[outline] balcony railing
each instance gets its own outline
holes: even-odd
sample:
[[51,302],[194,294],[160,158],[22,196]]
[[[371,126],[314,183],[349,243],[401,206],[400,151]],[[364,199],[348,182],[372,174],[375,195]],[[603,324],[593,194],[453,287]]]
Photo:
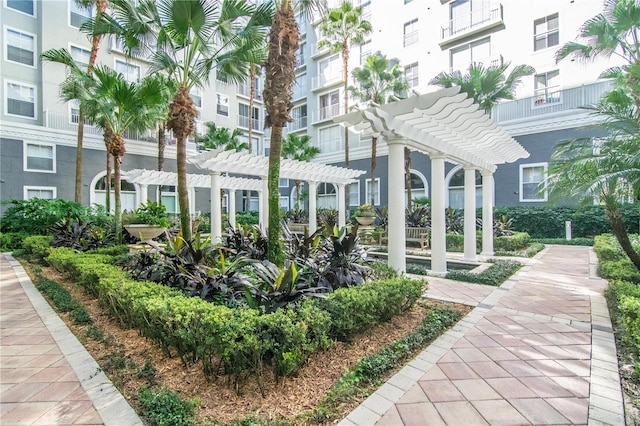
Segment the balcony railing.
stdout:
[[287,127],[289,131],[295,131],[307,128],[307,116],[303,116],[305,117],[300,117],[294,120],[294,121],[287,124]]
[[596,105],[603,94],[611,90],[612,86],[612,82],[606,80],[591,84],[567,89],[559,90],[556,88],[550,88],[545,91],[534,96],[498,104],[492,110],[492,117],[498,123],[555,113]]
[[418,31],[414,31],[404,35],[403,44],[404,42],[403,46],[406,47],[414,44],[418,42],[419,40],[419,33]]
[[312,77],[312,90],[315,90],[321,88],[330,84],[334,84],[343,81],[341,74],[337,73],[334,75],[324,76],[324,75]]
[[[249,124],[249,117],[240,115],[238,117],[238,126],[243,128],[247,128],[248,130]],[[251,125],[253,130],[261,131],[262,130],[262,126],[259,119],[251,119]]]
[[328,120],[336,116],[340,115],[342,110],[341,105],[337,104],[333,104],[335,105],[330,105],[319,109],[314,111],[312,117],[312,122],[317,122],[321,121]]
[[[478,63],[482,63],[486,68],[491,67],[498,67],[503,65],[504,61],[502,55],[497,55],[475,61]],[[463,68],[449,68],[449,72],[451,73],[455,71],[459,71],[463,74],[467,71],[471,63],[469,63]]]
[[467,35],[487,28],[499,24],[503,22],[503,9],[500,3],[488,4],[480,9],[472,11],[449,21],[449,26],[442,29],[442,33],[441,37],[443,42],[449,42]]
[[[238,90],[238,94],[242,96],[250,97],[251,90],[250,85],[251,84],[242,83],[237,85]],[[256,100],[261,101],[262,99],[262,94],[260,89],[257,85],[255,88],[254,86],[254,94],[253,99]]]

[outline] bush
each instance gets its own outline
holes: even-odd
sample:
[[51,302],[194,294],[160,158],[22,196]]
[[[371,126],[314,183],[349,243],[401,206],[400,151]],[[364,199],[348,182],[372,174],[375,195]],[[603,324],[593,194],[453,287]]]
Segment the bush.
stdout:
[[508,260],[497,260],[491,266],[480,273],[475,273],[468,271],[462,271],[456,270],[448,272],[446,276],[447,279],[496,286],[501,284],[517,271],[522,266],[519,262]]
[[446,233],[446,250],[453,252],[462,252],[464,249],[464,235],[462,234]]
[[194,417],[194,405],[183,400],[175,393],[167,389],[162,389],[152,390],[148,388],[142,388],[138,395],[138,401],[140,404],[142,413],[147,419],[150,425],[157,426],[189,426],[197,424]]
[[43,236],[35,235],[24,238],[22,245],[27,253],[32,255],[39,260],[43,260],[44,258],[48,256],[51,249],[51,243],[53,238],[50,236]]
[[593,246],[595,241],[591,238],[579,237],[577,238],[573,238],[570,240],[566,240],[566,238],[533,238],[529,241],[532,243],[550,244],[557,245],[586,246]]
[[0,232],[0,251],[5,252],[23,248],[22,243],[23,239],[30,235],[24,231],[18,232],[8,232],[6,233]]
[[529,234],[525,232],[515,232],[511,235],[507,236],[494,237],[494,249],[504,251],[515,251],[524,249],[529,245],[530,238]]
[[25,232],[32,235],[47,235],[54,224],[64,219],[75,218],[85,218],[89,216],[92,210],[81,204],[60,199],[45,199],[33,198],[28,200],[9,200],[2,203],[11,205],[5,212],[0,223],[0,229],[4,232]]
[[604,234],[594,238],[594,250],[598,256],[601,264],[610,261],[616,261],[625,259],[627,257],[615,237],[610,234]]
[[366,264],[373,270],[373,275],[374,279],[379,280],[385,280],[399,277],[396,270],[385,263],[380,261],[374,260]]
[[36,281],[35,285],[39,290],[47,295],[51,299],[58,311],[65,313],[68,312],[74,324],[84,325],[92,323],[91,317],[84,307],[77,302],[66,289],[56,282],[43,278],[41,278]]

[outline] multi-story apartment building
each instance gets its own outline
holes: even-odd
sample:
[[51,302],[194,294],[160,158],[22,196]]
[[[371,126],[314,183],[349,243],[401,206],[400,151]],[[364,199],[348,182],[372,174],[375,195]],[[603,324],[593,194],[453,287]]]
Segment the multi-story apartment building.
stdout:
[[[517,100],[500,104],[492,112],[493,119],[504,128],[530,153],[530,157],[515,164],[500,165],[495,174],[495,205],[537,205],[546,202],[546,194],[534,191],[544,176],[555,142],[581,134],[581,127],[594,119],[580,107],[595,103],[609,85],[597,77],[611,62],[580,63],[566,60],[556,64],[554,54],[561,45],[575,39],[579,25],[602,10],[602,0],[438,0],[354,0],[363,7],[364,16],[374,27],[364,44],[351,47],[349,69],[362,65],[367,55],[377,51],[399,60],[413,91],[423,93],[437,89],[427,83],[441,71],[464,70],[471,62],[525,64],[535,67],[536,75],[524,78],[517,92]],[[2,48],[0,124],[0,193],[2,200],[42,197],[73,199],[78,105],[60,102],[58,92],[66,71],[62,65],[40,62],[41,53],[52,48],[67,48],[80,65],[88,62],[90,41],[78,28],[93,12],[77,8],[74,0],[2,0],[0,17]],[[342,59],[340,55],[316,48],[321,37],[318,18],[312,22],[300,21],[301,38],[292,114],[293,121],[285,131],[308,135],[323,153],[314,161],[342,165],[344,157],[344,130],[331,119],[343,113]],[[212,77],[209,86],[191,91],[200,114],[196,128],[201,133],[205,122],[215,122],[218,127],[239,128],[245,139],[251,119],[253,152],[268,156],[269,132],[263,130],[264,110],[261,96],[262,79],[257,78],[253,111],[249,111],[249,84],[227,85]],[[83,203],[104,203],[105,149],[99,129],[85,125],[83,164]],[[350,207],[369,200],[372,190],[377,205],[386,205],[387,156],[385,141],[380,141],[375,183],[364,174],[356,184],[350,185]],[[157,169],[156,136],[128,134],[122,169]],[[146,74],[147,62],[126,57],[114,39],[105,38],[101,44],[97,60],[121,72],[128,79],[137,80]],[[430,159],[425,154],[412,153],[412,197],[429,196]],[[353,133],[349,136],[351,168],[369,170],[370,140]],[[461,165],[447,164],[448,204],[461,208],[463,190]],[[318,185],[318,207],[337,206],[337,189],[331,184]],[[141,200],[139,187],[123,182],[123,207],[132,208]],[[209,211],[209,191],[192,189],[192,211]],[[294,206],[293,182],[282,181],[282,208]],[[170,211],[177,211],[175,187],[162,187],[162,198]],[[165,170],[175,171],[175,149],[168,134]],[[238,203],[257,209],[257,193],[245,192],[246,201],[238,197]],[[155,199],[156,193],[150,189],[148,198]],[[192,167],[189,172],[205,173]],[[193,142],[188,149],[196,154]],[[330,7],[340,3],[332,0]]]

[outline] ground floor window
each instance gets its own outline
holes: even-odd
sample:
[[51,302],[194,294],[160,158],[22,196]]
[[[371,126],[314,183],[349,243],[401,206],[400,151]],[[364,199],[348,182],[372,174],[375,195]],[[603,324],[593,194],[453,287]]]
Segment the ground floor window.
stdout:
[[354,183],[349,184],[349,201],[351,207],[355,206],[356,207],[360,205],[360,183],[359,181]]
[[537,163],[533,164],[520,164],[520,188],[519,192],[520,196],[520,202],[545,202],[548,198],[546,189],[541,185],[544,181],[547,175],[547,163]]
[[373,197],[374,200],[374,205],[380,205],[380,179],[376,178],[372,186],[372,179],[366,179],[366,201],[368,204]]
[[47,199],[53,199],[57,197],[57,187],[46,187],[24,186],[24,199],[27,200],[34,198]]
[[[451,171],[448,186],[448,193],[449,199],[448,206],[453,208],[460,209],[464,209],[464,169],[460,167]],[[476,170],[475,174],[476,192],[476,207],[482,206],[482,177],[479,171]]]
[[243,204],[247,211],[259,211],[259,192],[255,191],[245,191],[243,194]]
[[330,208],[337,209],[337,190],[335,185],[330,183],[323,183],[318,183],[317,192],[317,208]]
[[[136,189],[132,184],[125,180],[121,180],[121,209],[122,211],[126,210],[131,211],[135,210],[137,206],[136,201]],[[94,193],[93,202],[95,204],[106,206],[106,176],[103,176],[97,180],[93,188]],[[111,182],[111,188],[109,192],[110,196],[110,203],[111,213],[115,213],[114,183],[113,176]]]
[[[416,199],[425,198],[427,197],[427,187],[426,178],[420,173],[412,169],[411,174],[411,182],[410,180],[411,188],[411,196],[412,200]],[[405,187],[405,207],[408,206],[408,192]]]

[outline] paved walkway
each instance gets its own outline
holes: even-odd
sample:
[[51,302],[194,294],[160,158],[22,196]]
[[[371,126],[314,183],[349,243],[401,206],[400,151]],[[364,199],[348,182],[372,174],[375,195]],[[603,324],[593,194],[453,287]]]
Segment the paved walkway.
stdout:
[[0,259],[0,424],[4,426],[15,425],[109,425],[126,426],[143,424],[131,407],[100,369],[97,364],[35,288],[20,264],[7,254],[1,254]]
[[607,282],[595,276],[597,258],[589,247],[550,246],[540,253],[508,281],[498,288],[456,282],[429,277],[430,287],[426,297],[465,303],[475,307],[470,314],[432,344],[345,418],[340,425],[475,425],[554,424],[624,425],[625,421],[614,338],[603,292]]

